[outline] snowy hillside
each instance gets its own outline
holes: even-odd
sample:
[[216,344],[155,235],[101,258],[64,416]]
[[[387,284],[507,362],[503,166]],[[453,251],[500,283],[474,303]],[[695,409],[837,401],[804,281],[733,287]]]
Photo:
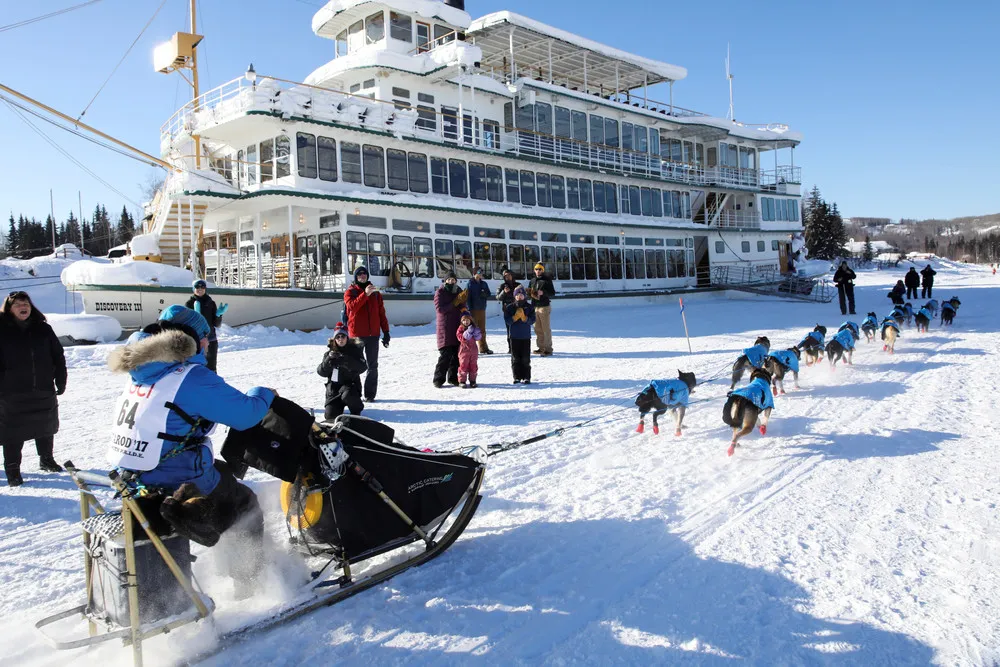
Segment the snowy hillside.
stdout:
[[[553,306],[554,357],[532,359],[533,386],[510,386],[509,356],[480,357],[479,390],[433,389],[434,327],[397,328],[382,357],[379,401],[363,414],[389,422],[407,444],[441,448],[519,439],[604,415],[585,427],[491,458],[483,502],[469,529],[444,556],[383,585],[234,648],[210,662],[214,665],[384,664],[692,664],[987,665],[1000,661],[1000,520],[996,511],[1000,493],[993,410],[999,385],[1000,284],[987,268],[939,262],[935,297],[963,300],[954,327],[920,335],[905,329],[893,357],[862,341],[853,366],[802,368],[800,390],[778,398],[767,435],[750,434],[731,460],[724,455],[731,435],[720,419],[728,382],[715,381],[696,388],[683,436],[638,434],[631,398],[652,377],[675,377],[678,367],[706,378],[723,373],[758,334],[768,334],[775,349],[790,347],[818,322],[836,328],[844,319],[836,305],[716,298],[690,301],[686,310],[695,354],[689,356],[676,307],[606,304],[592,310]],[[77,497],[67,478],[36,473],[36,457],[27,445],[23,488],[0,487],[0,662],[13,665],[130,664],[130,652],[114,644],[90,651],[52,651],[30,628],[36,618],[83,601],[83,580]],[[323,386],[315,371],[327,335],[222,328],[219,372],[242,390],[261,383],[306,406],[321,407]],[[56,458],[101,469],[111,407],[123,381],[104,367],[109,344],[66,350],[71,366],[68,390],[61,400],[62,429],[56,440]],[[300,570],[281,553],[259,596],[234,604],[229,581],[213,573],[213,553],[204,551],[195,571],[218,603],[217,624],[225,628],[278,604]],[[202,624],[147,642],[147,664],[173,664],[212,642],[213,629]],[[859,272],[856,319],[889,312],[888,288],[906,272]],[[278,545],[284,533],[274,482],[251,476],[268,512],[269,531]],[[503,323],[489,320],[493,349],[502,349]]]

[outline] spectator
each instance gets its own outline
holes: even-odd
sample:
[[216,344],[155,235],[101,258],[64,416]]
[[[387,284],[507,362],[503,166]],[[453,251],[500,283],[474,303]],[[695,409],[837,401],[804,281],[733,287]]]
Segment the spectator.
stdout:
[[326,379],[325,411],[324,415],[325,421],[331,421],[344,413],[345,408],[349,409],[353,415],[359,415],[363,410],[361,381],[360,376],[367,368],[363,354],[363,342],[349,339],[347,327],[342,323],[338,322],[334,330],[334,336],[328,340],[328,349],[317,369],[317,373]]
[[375,402],[377,393],[378,381],[379,332],[382,332],[381,345],[387,348],[391,339],[382,295],[375,286],[369,282],[369,275],[366,267],[360,266],[354,271],[355,280],[344,293],[349,337],[361,339],[364,349],[364,354],[368,369],[364,384],[364,401]]
[[922,282],[922,287],[921,298],[932,298],[932,289],[936,272],[929,263],[921,270]]
[[513,379],[513,384],[531,384],[531,362],[530,353],[531,326],[535,319],[535,310],[533,306],[527,303],[526,295],[523,286],[518,286],[514,291],[514,301],[505,307],[505,316],[511,320],[511,341],[512,345],[511,360]]
[[550,317],[551,311],[551,299],[555,294],[554,283],[545,273],[545,266],[541,263],[537,263],[534,267],[534,275],[529,284],[529,291],[534,308],[536,341],[537,345],[536,353],[542,356],[549,356],[553,354],[553,348]]
[[914,267],[912,265],[904,278],[904,283],[906,291],[906,299],[917,299],[917,288],[920,286],[921,278]]
[[[502,312],[506,313],[506,307],[514,301],[513,291],[522,285],[514,279],[513,275],[507,267],[503,267],[503,282],[497,289],[496,297],[501,306]],[[507,333],[507,353],[511,354],[511,339],[510,335],[511,323],[510,319],[504,313],[504,321]]]
[[22,291],[12,291],[6,298],[0,311],[0,364],[0,442],[3,450],[4,466],[8,486],[18,486],[23,483],[20,467],[24,442],[29,439],[34,440],[41,471],[61,473],[62,469],[53,458],[54,435],[59,431],[58,396],[65,392],[67,380],[67,371],[63,349],[57,337],[41,312],[35,308],[28,294]]
[[487,344],[486,327],[487,307],[491,292],[483,277],[483,268],[476,266],[473,273],[473,278],[469,280],[466,290],[467,294],[467,305],[476,326],[481,333],[481,338],[478,342],[478,352],[484,354],[494,354]]
[[460,325],[456,333],[456,337],[459,342],[459,362],[458,379],[463,388],[476,388],[478,372],[478,348],[476,344],[481,338],[482,334],[481,329],[473,322],[471,311],[465,310],[461,312]]
[[856,278],[856,274],[848,265],[847,261],[842,261],[834,276],[834,282],[837,286],[838,292],[840,309],[843,315],[850,314],[855,314],[854,281]]
[[207,284],[205,280],[199,279],[194,281],[193,288],[194,294],[186,301],[185,306],[201,314],[210,326],[209,342],[205,355],[207,367],[213,371],[217,371],[217,357],[218,345],[216,327],[221,326],[221,319],[228,308],[228,303],[217,308],[214,301],[207,293]]
[[444,282],[435,293],[434,298],[436,314],[436,333],[439,356],[433,376],[433,385],[439,389],[447,382],[455,386],[460,384],[458,379],[459,359],[459,342],[456,335],[460,322],[464,299],[461,294],[454,271],[448,271]]
[[905,300],[904,296],[906,289],[902,280],[898,280],[894,287],[889,291],[888,296],[894,305],[903,305]]

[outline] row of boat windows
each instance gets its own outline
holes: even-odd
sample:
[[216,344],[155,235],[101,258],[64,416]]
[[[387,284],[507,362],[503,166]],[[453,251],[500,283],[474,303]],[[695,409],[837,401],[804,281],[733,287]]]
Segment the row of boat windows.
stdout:
[[[529,206],[654,217],[690,218],[690,192],[573,178],[528,170],[506,169],[499,166],[456,159],[447,159],[373,145],[342,142],[338,151],[336,139],[305,133],[296,133],[296,161],[298,176],[332,182],[340,180],[370,187],[496,202],[518,203]],[[244,181],[248,187],[267,182],[290,175],[289,137],[282,135],[237,152],[237,163],[246,167],[237,171],[235,184],[240,188]],[[232,168],[225,159],[213,163],[213,168],[229,180],[233,177]]]
[[[727,247],[725,241],[715,241],[715,252],[718,254],[725,254]],[[765,241],[759,239],[756,243],[756,252],[766,252],[766,246]],[[751,252],[751,241],[741,241],[741,251],[745,253]],[[771,240],[771,250],[775,252],[779,250],[779,240]]]
[[771,197],[761,197],[761,218],[765,221],[799,221],[799,208],[798,201],[793,199],[778,199]]
[[[700,166],[706,163],[705,144],[672,138],[666,130],[659,130],[628,122],[545,103],[537,103],[520,106],[515,111],[513,103],[506,103],[505,108],[505,123],[507,127],[530,131],[538,134],[658,156],[664,160],[692,164]],[[756,149],[722,142],[718,147],[710,146],[707,152],[707,166],[720,166],[747,169],[756,169],[757,159]]]
[[[389,37],[394,40],[412,44],[416,35],[417,53],[424,52],[441,44],[453,41],[457,36],[454,29],[444,25],[417,21],[414,30],[414,21],[410,16],[394,11],[389,11]],[[377,12],[357,21],[336,35],[336,43],[335,52],[337,56],[343,56],[356,51],[366,46],[381,42],[385,37],[385,13]]]

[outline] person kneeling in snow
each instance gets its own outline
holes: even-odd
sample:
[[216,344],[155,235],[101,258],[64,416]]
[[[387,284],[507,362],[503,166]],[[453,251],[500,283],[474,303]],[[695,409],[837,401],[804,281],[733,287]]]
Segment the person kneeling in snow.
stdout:
[[348,338],[348,328],[342,323],[338,322],[334,330],[334,336],[328,340],[328,349],[317,369],[318,374],[327,379],[326,388],[324,420],[331,421],[343,414],[345,409],[349,409],[352,415],[358,415],[363,411],[361,376],[368,368],[364,358],[363,340]]
[[116,373],[129,373],[129,381],[115,404],[111,439],[107,451],[109,464],[122,471],[126,481],[151,497],[164,497],[158,512],[177,533],[204,546],[214,546],[228,530],[240,541],[240,556],[232,559],[230,575],[243,585],[254,578],[262,562],[263,516],[254,492],[238,482],[224,462],[215,461],[210,436],[217,422],[243,431],[262,421],[276,395],[273,390],[257,386],[245,394],[230,386],[204,364],[210,326],[203,316],[181,305],[172,305],[162,312],[159,321],[131,335],[126,344],[109,354],[109,368]]
[[675,421],[675,436],[682,435],[682,424],[689,398],[689,394],[693,391],[696,384],[695,373],[678,371],[678,379],[668,380],[652,380],[640,393],[635,402],[640,412],[640,423],[635,432],[643,434],[645,417],[647,413],[652,412],[653,430],[654,435],[659,435],[658,417],[664,415],[669,408],[673,410]]

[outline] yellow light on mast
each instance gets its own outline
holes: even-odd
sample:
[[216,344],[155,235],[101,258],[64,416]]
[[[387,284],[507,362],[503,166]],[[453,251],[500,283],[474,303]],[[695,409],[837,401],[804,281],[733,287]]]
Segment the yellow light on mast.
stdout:
[[189,66],[194,55],[194,48],[204,39],[202,35],[190,33],[179,32],[174,34],[170,41],[161,44],[155,47],[153,55],[154,70],[166,74]]

